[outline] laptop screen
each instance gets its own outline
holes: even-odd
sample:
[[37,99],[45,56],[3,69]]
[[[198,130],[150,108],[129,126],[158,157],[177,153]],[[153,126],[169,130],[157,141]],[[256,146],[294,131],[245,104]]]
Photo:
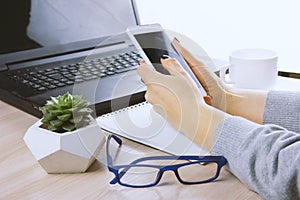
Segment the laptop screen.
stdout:
[[16,0],[5,0],[1,2],[1,37],[0,54],[8,53],[36,48],[48,46],[52,46],[74,42],[96,38],[112,35],[125,31],[127,27],[139,24],[139,20],[135,9],[134,0],[81,0],[77,1],[69,0]]

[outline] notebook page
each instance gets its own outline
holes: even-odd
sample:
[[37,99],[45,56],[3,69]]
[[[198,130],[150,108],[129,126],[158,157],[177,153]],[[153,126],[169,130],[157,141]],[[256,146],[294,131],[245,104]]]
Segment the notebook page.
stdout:
[[144,102],[130,107],[101,116],[97,118],[97,122],[102,129],[107,131],[155,148],[175,155],[206,155],[209,153],[202,149],[181,133],[175,129],[161,116],[154,111],[152,105],[148,103]]

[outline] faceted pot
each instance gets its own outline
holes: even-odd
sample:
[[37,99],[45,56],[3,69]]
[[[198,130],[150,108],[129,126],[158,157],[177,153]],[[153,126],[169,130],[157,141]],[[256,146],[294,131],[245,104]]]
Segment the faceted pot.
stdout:
[[44,169],[48,173],[74,173],[85,172],[91,165],[95,160],[99,152],[103,146],[105,142],[105,137],[102,131],[95,121],[96,120],[92,120],[88,126],[72,131],[73,132],[59,133],[53,132],[40,127],[41,123],[41,119],[28,129],[24,137],[24,140],[27,146],[30,150],[35,158]]

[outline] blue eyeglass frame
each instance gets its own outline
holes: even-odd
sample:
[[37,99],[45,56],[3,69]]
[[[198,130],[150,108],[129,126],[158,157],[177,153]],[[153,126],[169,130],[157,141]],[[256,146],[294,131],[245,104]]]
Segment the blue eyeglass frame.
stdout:
[[[153,156],[141,158],[135,160],[127,165],[112,165],[113,160],[109,153],[109,144],[112,137],[119,145],[119,148],[122,144],[122,140],[114,134],[110,134],[107,140],[106,147],[107,165],[110,172],[114,173],[115,177],[114,179],[110,181],[110,184],[114,184],[118,183],[123,186],[135,188],[140,188],[151,187],[157,185],[161,179],[162,176],[165,171],[174,171],[175,175],[180,183],[188,185],[197,184],[207,183],[217,179],[220,173],[222,167],[227,164],[227,159],[223,156]],[[204,163],[217,163],[217,170],[215,176],[205,180],[194,182],[188,182],[181,179],[177,169],[186,165],[194,164],[197,163],[199,164]],[[121,179],[130,168],[135,166],[142,167],[148,167],[160,169],[157,174],[156,179],[153,183],[144,185],[133,185],[127,184],[122,182]],[[188,162],[172,165],[166,166],[147,164],[138,164],[143,161],[147,161],[149,160],[185,160]],[[120,169],[124,169],[120,172],[119,171]]]

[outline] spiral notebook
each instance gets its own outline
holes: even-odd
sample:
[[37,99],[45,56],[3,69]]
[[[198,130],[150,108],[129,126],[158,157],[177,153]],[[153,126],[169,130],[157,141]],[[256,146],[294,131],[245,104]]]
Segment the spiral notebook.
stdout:
[[175,155],[206,155],[209,153],[194,143],[189,139],[181,133],[175,129],[160,115],[154,111],[152,105],[146,102],[144,102],[114,112],[103,115],[97,118],[97,121],[100,127],[105,131],[119,135],[131,140],[135,141],[140,143],[163,151]]

